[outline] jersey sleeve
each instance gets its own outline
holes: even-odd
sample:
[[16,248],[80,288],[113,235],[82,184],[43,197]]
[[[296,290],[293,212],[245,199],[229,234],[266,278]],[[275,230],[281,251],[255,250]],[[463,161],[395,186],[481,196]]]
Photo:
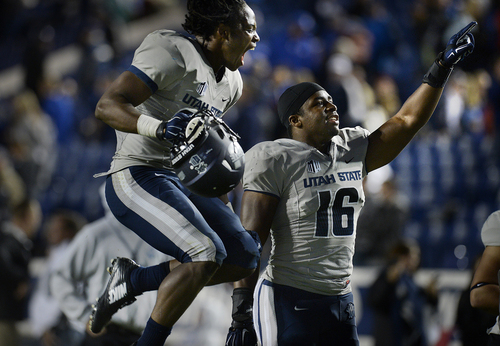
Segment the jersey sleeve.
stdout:
[[359,126],[352,128],[345,128],[341,129],[339,135],[334,137],[333,141],[338,144],[340,149],[341,155],[346,155],[346,160],[363,161],[363,171],[362,173],[364,178],[368,174],[366,170],[365,159],[366,161],[366,154],[368,146],[368,137],[371,133],[369,131]]
[[481,234],[481,238],[484,246],[500,246],[500,211],[496,211],[489,216],[485,222],[482,228]]
[[147,36],[135,52],[131,66],[129,70],[135,74],[149,86],[154,93],[158,89],[168,89],[170,85],[174,84],[185,75],[186,69],[184,59],[177,46],[164,32],[153,32]]
[[244,190],[255,191],[273,195],[279,197],[281,194],[281,185],[278,179],[283,174],[279,174],[282,170],[278,163],[278,159],[274,156],[270,154],[265,145],[260,145],[258,144],[248,151],[245,155],[245,169],[243,177],[243,186]]

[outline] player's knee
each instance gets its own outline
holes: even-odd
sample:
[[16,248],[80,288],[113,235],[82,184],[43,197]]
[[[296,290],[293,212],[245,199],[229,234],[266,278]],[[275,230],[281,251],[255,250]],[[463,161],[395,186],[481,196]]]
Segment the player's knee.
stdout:
[[257,266],[261,254],[262,248],[259,237],[256,232],[252,231],[246,231],[239,234],[240,245],[240,249],[237,253],[237,258],[235,263],[248,271],[250,275],[254,270]]
[[192,275],[197,275],[195,276],[202,278],[206,278],[203,280],[208,281],[213,276],[220,267],[220,265],[215,262],[209,261],[207,262],[195,262],[192,267]]

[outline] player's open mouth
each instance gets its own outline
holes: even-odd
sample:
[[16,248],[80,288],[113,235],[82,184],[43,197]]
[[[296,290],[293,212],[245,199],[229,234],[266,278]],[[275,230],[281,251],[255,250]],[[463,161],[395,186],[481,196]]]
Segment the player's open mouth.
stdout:
[[246,53],[250,50],[255,50],[255,46],[252,47],[246,51],[245,51],[241,57],[241,63],[243,66],[244,62],[244,57]]
[[329,123],[334,123],[335,125],[339,125],[339,120],[338,115],[336,116],[335,115],[327,117],[326,122]]

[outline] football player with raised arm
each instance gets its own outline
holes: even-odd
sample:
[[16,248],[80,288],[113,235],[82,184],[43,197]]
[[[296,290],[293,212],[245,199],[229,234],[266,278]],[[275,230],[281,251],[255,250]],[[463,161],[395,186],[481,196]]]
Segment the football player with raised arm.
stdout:
[[94,307],[90,322],[91,331],[98,334],[119,308],[134,301],[134,297],[146,291],[158,290],[156,304],[144,331],[137,344],[152,346],[163,345],[172,327],[205,285],[240,280],[256,270],[260,247],[257,235],[246,231],[230,207],[226,195],[219,198],[208,198],[195,195],[185,188],[171,168],[170,151],[173,141],[182,137],[186,125],[193,113],[200,110],[208,110],[220,118],[240,98],[242,91],[242,79],[238,70],[244,63],[245,52],[255,48],[259,39],[254,11],[242,0],[188,0],[184,28],[191,36],[168,30],[159,30],[149,34],[135,52],[131,66],[116,79],[104,93],[96,106],[96,117],[115,129],[117,136],[117,149],[106,178],[106,198],[110,209],[116,218],[160,252],[173,256],[176,260],[149,267],[141,267],[129,259],[119,258],[112,263],[110,280]]
[[[259,143],[247,152],[243,183],[244,191],[241,208],[241,218],[244,228],[258,233],[263,244],[271,237],[271,253],[268,265],[259,279],[256,273],[235,284],[234,295],[239,298],[232,315],[234,320],[245,327],[244,332],[251,335],[252,322],[262,346],[359,345],[351,285],[351,278],[357,220],[365,199],[361,181],[368,173],[389,163],[398,155],[430,118],[440,98],[446,82],[455,64],[471,53],[474,47],[474,38],[470,31],[476,23],[472,22],[450,39],[446,48],[438,57],[423,79],[423,83],[407,100],[397,114],[372,133],[360,127],[340,129],[341,118],[331,96],[318,84],[306,82],[292,86],[283,93],[278,102],[278,113],[281,121],[287,129],[290,138]],[[252,303],[252,292],[254,301],[253,318],[248,308]]]

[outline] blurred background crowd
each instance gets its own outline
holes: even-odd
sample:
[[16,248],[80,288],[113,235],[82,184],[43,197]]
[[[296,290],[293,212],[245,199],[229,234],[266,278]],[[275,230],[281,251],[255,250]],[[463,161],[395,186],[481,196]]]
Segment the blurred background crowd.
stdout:
[[[403,101],[420,85],[423,76],[451,35],[474,19],[480,24],[474,31],[476,46],[473,54],[455,68],[433,118],[393,163],[372,173],[365,182],[367,200],[358,225],[355,264],[361,267],[383,266],[395,240],[411,237],[420,247],[420,269],[425,270],[457,271],[465,274],[465,288],[472,265],[483,249],[479,231],[487,216],[500,206],[500,4],[495,0],[246,0],[256,13],[260,40],[256,50],[248,53],[241,71],[244,81],[243,96],[224,118],[241,137],[241,145],[246,150],[256,143],[286,136],[276,114],[276,100],[286,88],[301,81],[317,81],[331,94],[340,114],[341,127],[360,125],[372,131],[398,111]],[[92,174],[107,171],[116,143],[114,131],[94,118],[94,107],[108,84],[130,64],[134,51],[148,32],[164,28],[182,31],[181,24],[184,20],[185,0],[1,0],[0,5],[0,220],[24,230],[23,245],[29,270],[17,273],[22,276],[16,292],[32,302],[57,248],[62,251],[83,225],[105,215],[98,191],[105,178],[94,179]],[[32,323],[24,331],[37,340],[49,326]],[[241,191],[231,193],[236,212]],[[0,277],[0,321],[2,317],[2,285],[6,285]],[[27,311],[18,311],[20,321],[31,316]]]

